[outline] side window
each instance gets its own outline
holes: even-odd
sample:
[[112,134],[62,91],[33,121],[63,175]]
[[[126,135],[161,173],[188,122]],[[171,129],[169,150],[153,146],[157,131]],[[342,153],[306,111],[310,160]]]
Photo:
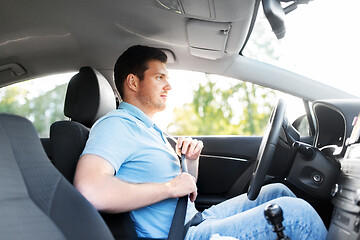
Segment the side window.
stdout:
[[311,134],[310,126],[307,118],[303,100],[297,97],[287,94],[280,92],[278,92],[279,99],[280,98],[282,98],[286,100],[287,104],[287,117],[289,121],[293,126],[294,128],[298,130],[298,131],[302,137],[306,136],[310,136]]
[[176,70],[169,70],[170,77],[169,81],[172,87],[169,96],[166,110],[158,114],[155,118],[155,122],[169,133],[175,135],[263,135],[272,110],[279,98],[284,98],[288,103],[287,113],[290,123],[305,113],[302,99],[254,84],[240,81],[235,79],[209,74]]
[[70,78],[74,74],[62,74],[43,78],[36,79],[18,83],[1,88],[0,89],[0,113],[9,113],[19,115],[25,117],[31,121],[32,121],[39,134],[40,137],[49,137],[49,132],[50,126],[53,122],[66,119],[63,113],[64,102],[67,84]]
[[293,125],[299,132],[301,136],[309,136],[311,135],[311,131],[309,123],[307,117],[304,115],[300,117],[293,123]]

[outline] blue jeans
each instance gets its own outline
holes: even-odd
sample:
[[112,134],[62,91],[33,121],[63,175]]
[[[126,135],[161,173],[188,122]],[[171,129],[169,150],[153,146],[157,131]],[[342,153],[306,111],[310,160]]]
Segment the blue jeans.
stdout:
[[238,239],[267,239],[276,240],[276,235],[273,231],[271,226],[264,217],[264,209],[267,204],[272,203],[276,203],[282,208],[284,219],[283,224],[285,227],[284,233],[292,240],[299,239],[315,239],[317,240],[326,239],[327,231],[321,219],[311,205],[303,200],[298,198],[285,186],[281,184],[271,184],[262,187],[259,197],[255,201],[250,201],[245,194],[230,199],[203,211],[203,215],[204,221],[198,225],[190,227],[185,238],[186,240],[197,239],[209,239],[215,234],[232,237]]

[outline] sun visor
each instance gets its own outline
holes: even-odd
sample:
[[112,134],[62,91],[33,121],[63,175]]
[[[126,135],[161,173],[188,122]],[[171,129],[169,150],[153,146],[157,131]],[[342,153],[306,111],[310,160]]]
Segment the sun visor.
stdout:
[[190,47],[190,51],[192,55],[213,60],[224,57],[225,49],[226,45],[230,31],[231,26],[230,23],[216,22],[205,21],[192,19],[188,21],[187,26],[188,40]]

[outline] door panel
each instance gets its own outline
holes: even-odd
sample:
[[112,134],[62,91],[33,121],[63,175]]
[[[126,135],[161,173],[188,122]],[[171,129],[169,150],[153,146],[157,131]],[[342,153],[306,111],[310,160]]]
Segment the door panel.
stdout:
[[217,156],[228,157],[239,158],[247,160],[255,160],[261,141],[262,137],[256,136],[194,136],[193,138],[203,141],[204,147],[202,153],[204,155],[212,155]]
[[204,148],[200,158],[198,182],[198,197],[196,201],[196,205],[199,210],[202,210],[227,199],[245,192],[252,173],[253,165],[254,164],[261,141],[262,137],[236,136],[203,136],[199,137],[192,137],[204,142]]

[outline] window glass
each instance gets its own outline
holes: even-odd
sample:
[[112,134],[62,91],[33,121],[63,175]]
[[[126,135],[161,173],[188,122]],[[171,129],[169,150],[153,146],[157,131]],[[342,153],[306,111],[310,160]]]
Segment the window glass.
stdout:
[[[263,12],[263,7],[260,6],[254,28],[248,42],[245,47],[242,53],[244,56],[274,65],[302,75],[349,93],[360,98],[360,81],[358,81],[358,63],[357,59],[360,54],[360,35],[358,30],[358,24],[360,20],[360,14],[357,13],[360,6],[360,1],[356,0],[345,0],[341,1],[333,0],[327,0],[325,1],[311,1],[307,4],[300,4],[297,9],[285,15],[285,19],[286,33],[284,38],[278,40],[271,29],[270,25]],[[284,1],[283,6],[289,4]]]
[[[303,103],[301,99],[267,88],[254,84],[226,77],[196,72],[177,70],[169,70],[172,89],[169,94],[166,110],[157,114],[154,120],[162,129],[174,135],[262,135],[264,131],[272,109],[277,104],[277,99],[282,98],[288,102],[287,115],[290,122],[294,122],[299,117],[305,114]],[[0,112],[17,114],[25,117],[32,121],[41,137],[48,137],[50,126],[53,122],[66,119],[63,113],[65,94],[68,81],[74,73],[70,73],[27,81],[0,88]]]
[[305,113],[303,102],[301,99],[267,88],[247,82],[240,81],[236,79],[203,73],[177,70],[169,70],[170,82],[172,89],[169,94],[167,105],[167,109],[155,116],[155,122],[170,134],[179,135],[262,135],[265,129],[270,115],[279,98],[285,99],[289,105],[287,113],[290,123]]
[[49,132],[50,126],[53,122],[66,119],[63,113],[64,102],[67,84],[73,73],[66,74],[56,75],[53,76],[26,81],[0,88],[0,113],[9,113],[19,115],[27,118],[33,123],[38,132],[40,137],[49,137]]

